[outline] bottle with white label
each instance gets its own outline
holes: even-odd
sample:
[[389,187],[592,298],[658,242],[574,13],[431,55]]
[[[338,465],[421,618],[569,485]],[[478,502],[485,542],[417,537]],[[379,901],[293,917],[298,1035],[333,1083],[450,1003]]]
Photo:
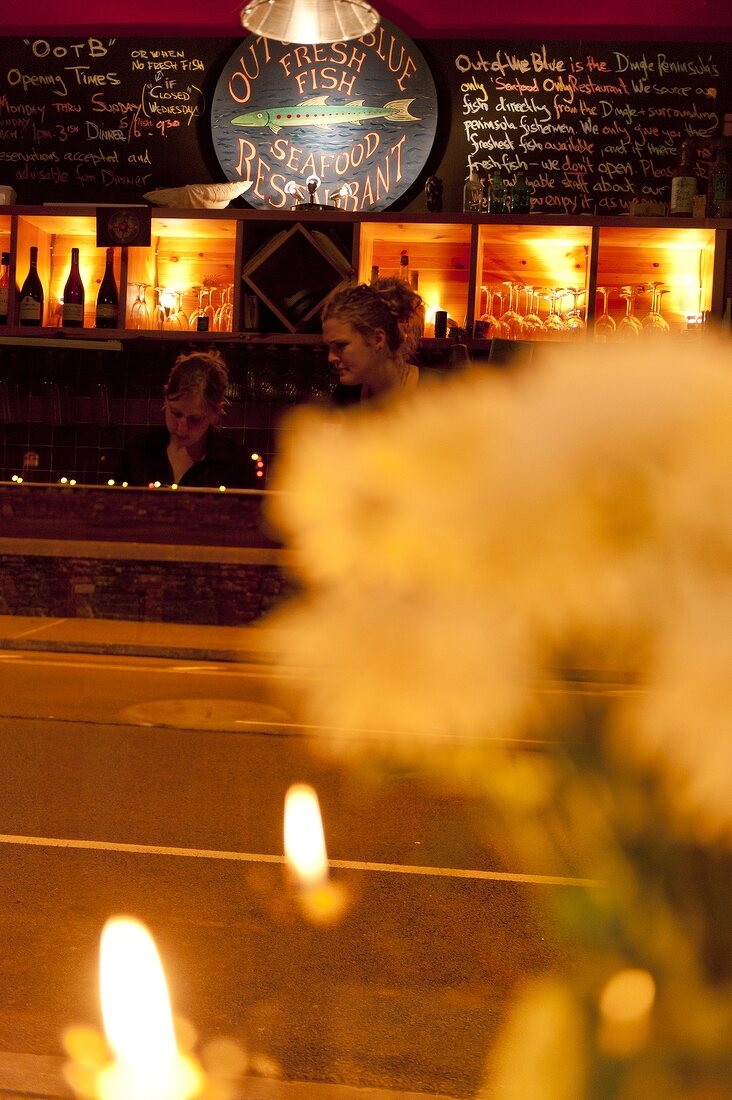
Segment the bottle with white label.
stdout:
[[679,162],[673,171],[671,181],[671,197],[669,210],[670,216],[685,216],[689,217],[693,216],[694,202],[697,191],[697,178],[694,146],[690,141],[682,144]]

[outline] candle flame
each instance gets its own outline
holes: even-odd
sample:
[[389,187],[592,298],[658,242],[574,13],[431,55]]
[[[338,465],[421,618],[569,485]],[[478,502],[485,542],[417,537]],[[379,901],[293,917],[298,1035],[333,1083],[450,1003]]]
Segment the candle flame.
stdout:
[[295,784],[289,788],[285,800],[284,831],[285,854],[288,862],[304,885],[313,886],[324,881],[327,876],[328,862],[321,816],[317,794],[313,788],[304,784]]
[[102,932],[100,950],[100,979],[103,1021],[107,1039],[117,1058],[145,1071],[157,1064],[169,1065],[176,1057],[177,1047],[167,986],[160,958],[151,935],[141,923],[131,918],[119,917],[108,920]]
[[162,964],[152,937],[143,924],[131,918],[117,917],[107,921],[102,933],[100,951],[100,979],[103,1021],[107,1041],[115,1056],[115,1061],[100,1071],[97,1087],[98,1100],[186,1100],[200,1092],[204,1084],[203,1075],[194,1060],[179,1051],[175,1033],[168,991]]
[[654,979],[648,971],[637,968],[628,968],[614,974],[603,988],[600,999],[600,1007],[602,1015],[609,1020],[626,1022],[639,1021],[650,1013],[655,999],[656,989]]

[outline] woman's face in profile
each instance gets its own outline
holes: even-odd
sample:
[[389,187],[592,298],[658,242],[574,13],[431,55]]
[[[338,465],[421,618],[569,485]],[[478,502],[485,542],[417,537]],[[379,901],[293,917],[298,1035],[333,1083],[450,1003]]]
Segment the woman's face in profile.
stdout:
[[165,424],[171,436],[181,446],[194,447],[202,441],[209,428],[217,423],[219,418],[218,413],[212,410],[200,393],[184,393],[174,398],[165,398]]
[[368,381],[379,360],[379,353],[385,341],[384,333],[376,329],[372,337],[366,338],[349,322],[330,317],[323,324],[323,337],[328,348],[328,362],[337,371],[340,382],[346,385],[357,385]]

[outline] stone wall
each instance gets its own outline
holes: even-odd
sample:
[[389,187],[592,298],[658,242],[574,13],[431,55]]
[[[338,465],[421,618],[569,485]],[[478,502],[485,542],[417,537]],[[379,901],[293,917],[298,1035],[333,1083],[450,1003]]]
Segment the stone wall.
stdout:
[[287,554],[268,530],[265,516],[267,493],[205,490],[150,490],[5,484],[0,484],[0,614],[125,620],[231,626],[250,624],[272,609],[295,589],[287,568]]
[[270,565],[157,561],[109,560],[82,557],[74,558],[0,553],[0,614],[66,618],[89,618],[171,622],[205,625],[236,626],[250,624],[277,605],[293,588],[280,568]]

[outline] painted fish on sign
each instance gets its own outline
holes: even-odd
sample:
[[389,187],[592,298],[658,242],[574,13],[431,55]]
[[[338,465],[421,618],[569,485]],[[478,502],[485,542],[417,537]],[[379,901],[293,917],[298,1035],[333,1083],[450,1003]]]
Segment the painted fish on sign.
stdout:
[[353,41],[316,45],[295,45],[253,36],[241,44],[219,77],[212,104],[211,125],[214,148],[224,175],[232,182],[250,182],[245,202],[253,206],[283,209],[293,206],[293,187],[304,191],[307,179],[317,176],[321,203],[347,184],[349,193],[341,201],[341,207],[355,211],[380,210],[390,207],[416,181],[432,150],[437,124],[437,95],[431,72],[415,44],[385,20],[375,31]]
[[327,96],[317,96],[304,100],[296,106],[277,107],[266,110],[251,111],[231,119],[232,126],[255,127],[268,126],[275,134],[284,127],[299,127],[310,126],[329,127],[342,124],[356,124],[381,117],[391,121],[420,121],[417,117],[409,113],[409,107],[415,100],[409,99],[391,101],[382,107],[367,107],[363,99],[343,104],[329,104]]

